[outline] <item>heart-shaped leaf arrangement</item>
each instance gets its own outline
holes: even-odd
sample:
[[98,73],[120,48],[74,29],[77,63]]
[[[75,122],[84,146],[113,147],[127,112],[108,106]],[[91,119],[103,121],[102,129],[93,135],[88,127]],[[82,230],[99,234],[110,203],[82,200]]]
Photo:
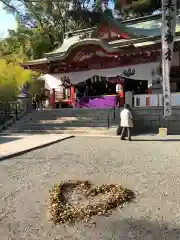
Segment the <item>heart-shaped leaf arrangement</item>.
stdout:
[[110,184],[110,185],[105,184],[100,186],[93,187],[92,183],[89,181],[66,181],[54,186],[50,192],[49,203],[49,209],[51,214],[51,218],[54,223],[67,223],[65,222],[72,223],[81,220],[85,218],[88,219],[95,215],[105,215],[110,214],[112,210],[126,202],[129,202],[133,200],[135,196],[133,192],[119,185]]

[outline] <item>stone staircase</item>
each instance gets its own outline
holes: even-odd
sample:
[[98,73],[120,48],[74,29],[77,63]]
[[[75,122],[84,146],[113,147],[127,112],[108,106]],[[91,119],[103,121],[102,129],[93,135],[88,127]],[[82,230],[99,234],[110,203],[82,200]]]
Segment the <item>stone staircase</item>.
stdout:
[[[73,109],[67,108],[69,109],[55,109],[39,111],[35,111],[28,114],[14,124],[13,126],[6,130],[6,133],[57,133],[81,134],[112,135],[116,135],[116,130],[118,119],[113,120],[113,111],[110,111],[110,109]],[[110,127],[108,130],[108,123],[107,118],[108,114],[110,121]],[[119,116],[119,113],[116,115]]]

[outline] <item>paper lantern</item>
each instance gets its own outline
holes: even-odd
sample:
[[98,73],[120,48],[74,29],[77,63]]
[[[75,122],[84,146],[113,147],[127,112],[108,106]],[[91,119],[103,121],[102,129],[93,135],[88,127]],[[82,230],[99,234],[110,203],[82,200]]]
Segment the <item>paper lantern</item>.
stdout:
[[117,84],[116,87],[116,92],[119,93],[122,91],[122,85],[121,84]]

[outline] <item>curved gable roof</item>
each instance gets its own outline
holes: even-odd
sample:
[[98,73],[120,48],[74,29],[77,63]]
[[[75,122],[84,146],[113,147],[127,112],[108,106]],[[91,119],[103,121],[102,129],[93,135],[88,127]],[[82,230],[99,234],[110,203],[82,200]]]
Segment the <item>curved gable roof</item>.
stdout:
[[64,41],[62,45],[58,48],[55,50],[49,53],[44,54],[46,55],[46,56],[59,54],[62,53],[62,54],[66,52],[70,47],[79,42],[79,35],[75,36],[73,36],[69,38],[64,39]]
[[79,46],[92,45],[97,45],[101,47],[106,51],[109,52],[113,52],[113,50],[112,46],[105,41],[100,39],[91,38],[87,39],[79,40],[79,36],[77,39],[77,36],[73,36],[75,37],[71,37],[73,41],[71,41],[68,43],[65,41],[63,45],[61,47],[54,51],[49,53],[46,53],[47,58],[56,57],[62,57],[64,58],[69,55],[69,54],[72,50],[73,49]]

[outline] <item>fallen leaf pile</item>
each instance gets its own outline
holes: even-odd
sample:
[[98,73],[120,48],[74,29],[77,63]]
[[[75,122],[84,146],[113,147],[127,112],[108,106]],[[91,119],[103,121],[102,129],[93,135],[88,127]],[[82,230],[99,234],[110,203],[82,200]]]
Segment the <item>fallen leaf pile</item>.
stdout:
[[123,204],[123,203],[132,201],[135,196],[133,192],[119,185],[110,184],[110,185],[105,184],[100,186],[93,187],[92,183],[89,181],[66,181],[54,186],[50,192],[49,203],[49,208],[51,216],[51,220],[55,223],[72,223],[84,219],[84,218],[89,219],[95,215],[105,215],[110,214],[112,210]]

